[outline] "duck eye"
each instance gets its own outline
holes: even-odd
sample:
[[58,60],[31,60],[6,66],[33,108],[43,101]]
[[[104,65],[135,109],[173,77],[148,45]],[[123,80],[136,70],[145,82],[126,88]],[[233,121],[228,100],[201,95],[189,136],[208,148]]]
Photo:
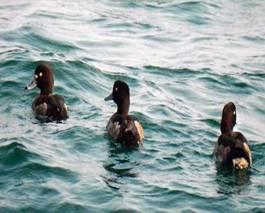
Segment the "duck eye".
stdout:
[[40,77],[43,75],[41,71],[39,74]]
[[236,111],[233,111],[233,115],[236,115]]
[[38,77],[38,75],[35,75],[35,79],[39,78]]
[[118,91],[118,88],[116,86],[115,91]]

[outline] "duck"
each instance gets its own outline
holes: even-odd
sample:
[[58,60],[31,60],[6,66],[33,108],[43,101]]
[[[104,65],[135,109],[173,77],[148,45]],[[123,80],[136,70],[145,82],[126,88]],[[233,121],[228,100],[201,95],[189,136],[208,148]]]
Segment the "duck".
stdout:
[[54,94],[53,95],[54,80],[54,76],[53,71],[49,64],[44,62],[41,62],[36,66],[33,79],[25,88],[26,90],[30,90],[36,87],[40,89],[40,94],[36,96],[32,104],[32,109],[36,114],[36,115],[40,117],[45,117],[49,119],[47,120],[66,120],[68,117],[68,113],[67,106],[65,103],[64,97],[60,95]]
[[130,97],[130,90],[128,85],[124,81],[116,80],[113,86],[112,93],[103,100],[108,101],[113,100],[117,106],[117,111],[112,115],[107,124],[106,128],[109,135],[116,141],[128,147],[133,147],[141,145],[143,141],[144,137],[144,130],[139,120],[133,115],[129,115]]
[[218,163],[219,161],[223,167],[231,167],[237,170],[246,169],[251,167],[252,163],[252,156],[251,151],[249,147],[248,142],[244,135],[240,132],[233,131],[233,129],[236,124],[237,115],[236,110],[236,106],[232,101],[224,105],[222,113],[222,117],[220,126],[221,134],[219,137],[214,149],[214,153]]

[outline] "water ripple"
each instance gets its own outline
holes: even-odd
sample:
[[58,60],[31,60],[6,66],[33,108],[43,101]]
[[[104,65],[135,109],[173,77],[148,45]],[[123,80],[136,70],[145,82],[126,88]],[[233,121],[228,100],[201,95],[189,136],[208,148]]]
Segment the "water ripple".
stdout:
[[[265,92],[264,14],[265,4],[259,0],[239,2],[234,1],[186,0],[154,0],[131,0],[47,1],[43,2],[23,1],[17,2],[4,0],[0,7],[0,130],[0,212],[177,212],[203,212],[220,210],[240,212],[244,211],[255,212],[264,211],[264,185],[265,141],[263,136]],[[237,107],[238,119],[236,129],[244,133],[250,144],[253,154],[253,166],[250,171],[237,173],[221,170],[214,162],[212,154],[214,145],[220,133],[220,122],[223,104],[233,100]],[[145,130],[144,145],[136,149],[127,149],[111,140],[105,129],[108,120],[116,109],[116,105],[103,99],[111,92],[114,80],[125,80],[130,86],[131,101],[130,111],[139,118]],[[24,91],[25,85],[31,80],[36,64],[40,61],[48,61],[54,70],[55,78],[54,92],[64,95],[69,109],[70,119],[61,123],[52,122],[47,123],[36,120],[31,110],[31,102],[37,94],[37,90]]]

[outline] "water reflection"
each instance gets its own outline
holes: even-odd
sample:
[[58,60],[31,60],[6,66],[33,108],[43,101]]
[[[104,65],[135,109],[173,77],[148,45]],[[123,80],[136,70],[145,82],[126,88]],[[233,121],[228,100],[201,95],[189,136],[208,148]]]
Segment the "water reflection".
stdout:
[[231,168],[221,168],[221,167],[217,165],[216,168],[216,179],[215,179],[218,186],[217,192],[221,194],[239,194],[243,191],[247,189],[250,184],[251,186],[250,174],[251,176],[251,171],[249,170],[235,170]]
[[106,176],[102,176],[103,180],[110,188],[119,190],[123,184],[124,185],[128,180],[128,178],[134,178],[138,176],[138,172],[137,169],[140,164],[139,155],[139,149],[141,148],[127,148],[118,143],[116,143],[112,141],[110,141],[108,145],[108,156],[103,165],[103,166],[107,172]]

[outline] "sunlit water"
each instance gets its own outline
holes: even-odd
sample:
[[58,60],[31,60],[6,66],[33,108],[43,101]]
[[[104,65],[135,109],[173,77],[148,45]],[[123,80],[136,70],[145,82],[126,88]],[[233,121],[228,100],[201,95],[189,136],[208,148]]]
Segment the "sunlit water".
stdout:
[[[0,212],[188,212],[254,212],[265,211],[265,140],[264,136],[265,118],[265,2],[261,0],[238,1],[234,0],[175,1],[165,0],[145,0],[31,1],[2,0],[0,7],[0,207]],[[253,154],[253,167],[248,171],[231,173],[217,169],[212,154],[213,148],[219,134],[219,123],[223,105],[229,101],[234,101],[237,107],[238,120],[237,128],[248,138]],[[113,82],[118,79],[126,81],[131,89],[131,104],[130,111],[140,119],[145,130],[144,146],[138,149],[127,149],[116,144],[107,136],[105,128],[107,121],[116,108],[113,103],[105,103],[103,99],[111,92]],[[42,123],[35,118],[30,106],[38,90],[24,91],[24,87],[31,80],[37,61],[48,61],[55,71],[55,92],[64,96],[69,107],[70,118],[64,123]]]

